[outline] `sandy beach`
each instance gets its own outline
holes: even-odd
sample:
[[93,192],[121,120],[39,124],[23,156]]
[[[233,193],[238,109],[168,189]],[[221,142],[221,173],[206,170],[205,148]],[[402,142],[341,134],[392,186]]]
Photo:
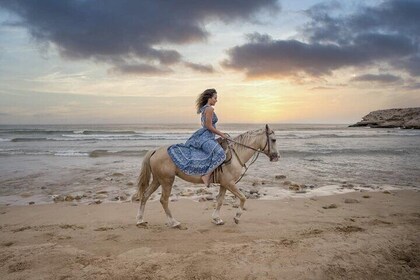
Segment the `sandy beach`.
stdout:
[[85,205],[77,205],[71,202],[42,205],[18,206],[4,206],[0,207],[1,273],[3,279],[420,279],[420,192],[415,190],[363,192],[358,191],[344,194],[306,198],[287,198],[279,200],[248,200],[240,224],[233,223],[233,217],[236,210],[230,202],[222,208],[221,216],[227,224],[217,227],[209,221],[214,206],[212,201],[196,202],[189,199],[182,199],[169,203],[174,216],[183,223],[183,229],[173,229],[165,226],[166,218],[159,201],[149,201],[146,210],[147,227],[136,227],[135,222],[137,203],[112,203]]

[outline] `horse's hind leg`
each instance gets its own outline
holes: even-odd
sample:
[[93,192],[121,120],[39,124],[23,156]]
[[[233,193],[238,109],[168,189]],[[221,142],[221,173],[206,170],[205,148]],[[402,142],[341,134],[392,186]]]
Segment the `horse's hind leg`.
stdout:
[[220,210],[223,203],[226,191],[226,188],[222,186],[220,186],[219,192],[217,196],[217,204],[216,208],[213,213],[212,218],[212,222],[217,225],[223,225],[224,223],[224,222],[220,217]]
[[137,225],[145,225],[148,223],[143,220],[144,215],[145,207],[147,201],[150,197],[157,189],[160,185],[160,183],[155,179],[153,179],[151,183],[146,189],[144,193],[142,195],[140,202],[140,204],[137,216]]
[[238,224],[241,216],[244,209],[244,204],[246,200],[246,199],[245,195],[239,190],[235,184],[230,184],[226,186],[228,190],[232,192],[236,197],[240,199],[240,204],[238,208],[238,210],[235,217],[234,218],[235,223]]
[[163,207],[168,219],[168,221],[167,225],[170,227],[176,227],[180,226],[181,223],[177,221],[177,220],[173,218],[170,210],[168,206],[170,194],[172,189],[173,179],[172,182],[166,182],[162,184],[162,193],[160,201]]

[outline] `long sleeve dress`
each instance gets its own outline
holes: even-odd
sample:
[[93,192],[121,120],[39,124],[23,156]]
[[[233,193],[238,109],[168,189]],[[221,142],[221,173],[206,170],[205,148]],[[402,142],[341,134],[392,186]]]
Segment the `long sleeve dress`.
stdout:
[[[195,132],[186,142],[185,144],[176,144],[168,147],[168,153],[171,158],[177,167],[185,173],[189,175],[204,175],[210,173],[220,165],[226,158],[224,150],[215,139],[215,134],[205,127],[205,111],[210,105],[205,105],[200,109],[201,115],[201,123],[202,127]],[[217,115],[213,113],[212,124],[215,128],[218,120]]]

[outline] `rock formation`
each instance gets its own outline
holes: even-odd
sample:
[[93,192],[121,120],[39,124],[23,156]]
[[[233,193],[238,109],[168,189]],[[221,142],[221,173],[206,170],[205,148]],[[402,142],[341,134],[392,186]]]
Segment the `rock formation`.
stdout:
[[351,127],[368,126],[372,128],[396,128],[398,127],[408,129],[420,129],[420,106],[415,108],[394,109],[380,110],[374,111],[363,117],[361,121],[357,123],[349,126]]

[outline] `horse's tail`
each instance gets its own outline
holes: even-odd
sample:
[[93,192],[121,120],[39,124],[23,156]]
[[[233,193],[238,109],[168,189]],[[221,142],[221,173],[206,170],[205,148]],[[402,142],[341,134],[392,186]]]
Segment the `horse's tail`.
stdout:
[[143,160],[141,168],[139,177],[138,178],[138,185],[137,183],[138,188],[137,192],[132,196],[132,201],[137,200],[141,200],[142,197],[149,184],[151,178],[152,172],[150,164],[150,159],[152,155],[156,152],[155,150],[151,150],[146,153],[146,154]]

